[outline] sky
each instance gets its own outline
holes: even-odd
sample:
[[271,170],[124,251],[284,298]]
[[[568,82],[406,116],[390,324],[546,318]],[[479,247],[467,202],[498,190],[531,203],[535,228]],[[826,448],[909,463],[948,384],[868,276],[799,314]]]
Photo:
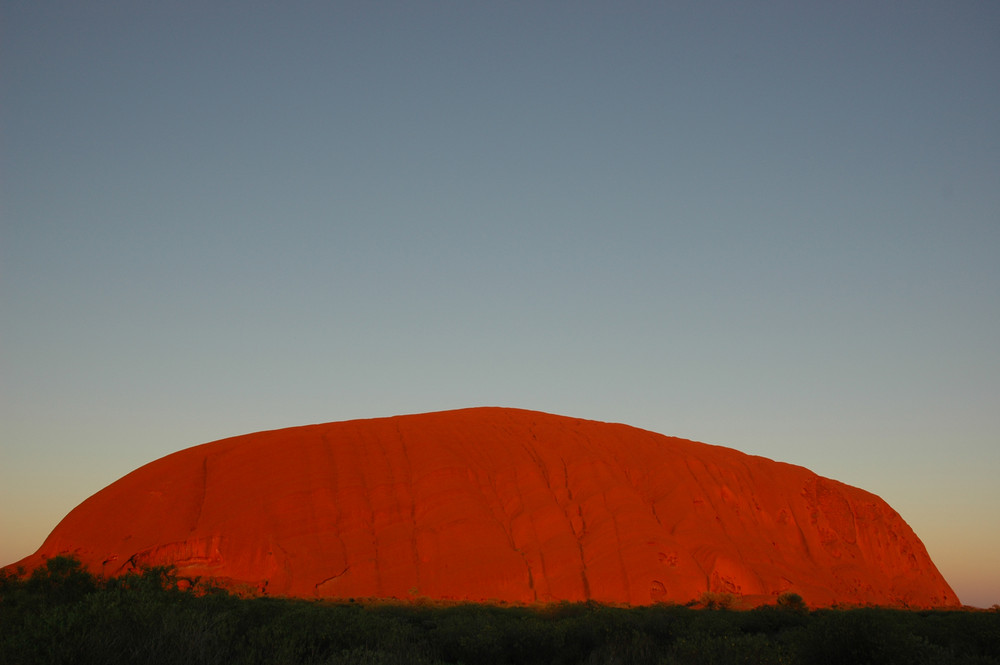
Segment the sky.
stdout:
[[631,425],[789,462],[879,494],[911,525],[963,602],[985,608],[1000,602],[1000,7],[991,2],[341,2],[0,0],[0,565],[31,554],[65,514],[87,497],[144,463],[192,445],[264,429],[486,405],[517,407]]

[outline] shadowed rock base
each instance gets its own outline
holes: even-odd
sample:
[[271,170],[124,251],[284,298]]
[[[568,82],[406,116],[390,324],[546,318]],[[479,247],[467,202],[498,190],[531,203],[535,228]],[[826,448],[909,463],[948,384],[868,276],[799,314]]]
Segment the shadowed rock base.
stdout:
[[956,606],[960,603],[909,526],[880,497],[794,466],[720,447],[673,438],[626,426],[504,408],[475,409],[316,425],[249,434],[185,449],[143,466],[84,501],[59,524],[35,554],[15,564],[31,570],[55,554],[75,554],[92,572],[110,576],[144,565],[175,565],[180,576],[213,578],[222,585],[245,592],[304,597],[420,598],[526,603],[566,600],[637,604],[695,601],[708,592],[740,595],[748,605],[770,602],[786,590],[800,594],[810,605],[859,604],[918,607]]

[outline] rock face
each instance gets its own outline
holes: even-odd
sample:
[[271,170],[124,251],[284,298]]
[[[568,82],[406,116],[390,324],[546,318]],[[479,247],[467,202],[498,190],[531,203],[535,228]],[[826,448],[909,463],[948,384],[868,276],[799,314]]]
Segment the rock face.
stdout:
[[707,591],[742,595],[748,604],[771,601],[783,591],[798,592],[810,605],[873,604],[923,607],[960,604],[910,527],[879,497],[797,467],[719,447],[664,436],[630,427],[513,409],[479,408],[456,411],[306,426],[246,435],[188,448],[143,466],[87,499],[57,526],[38,551],[17,564],[30,570],[56,554],[73,553],[95,573],[114,576],[135,566],[173,564],[181,576],[213,578],[223,585],[251,592],[302,597],[426,598],[526,603],[564,600],[638,604],[697,600]]

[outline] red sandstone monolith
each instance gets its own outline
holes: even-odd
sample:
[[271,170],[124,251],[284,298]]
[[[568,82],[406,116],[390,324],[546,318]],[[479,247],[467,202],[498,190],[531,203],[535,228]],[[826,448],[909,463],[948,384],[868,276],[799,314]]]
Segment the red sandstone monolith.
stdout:
[[141,566],[174,565],[180,577],[201,577],[244,592],[311,598],[423,598],[522,603],[591,600],[609,603],[689,602],[712,592],[740,595],[748,605],[771,602],[784,591],[798,592],[810,605],[865,604],[917,607],[956,606],[960,603],[909,526],[879,497],[796,466],[625,426],[505,408],[481,408],[307,426],[250,434],[188,448],[145,465],[87,499],[62,520],[36,553],[15,564],[31,570],[56,554],[73,554],[97,575],[112,576]]

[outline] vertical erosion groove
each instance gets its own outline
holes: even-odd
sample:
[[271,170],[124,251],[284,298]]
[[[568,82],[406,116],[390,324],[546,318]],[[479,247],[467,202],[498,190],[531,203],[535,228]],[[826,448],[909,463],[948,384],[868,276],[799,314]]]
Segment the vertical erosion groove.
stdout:
[[199,474],[200,476],[200,481],[196,483],[197,488],[197,495],[195,501],[195,511],[188,531],[193,533],[197,528],[200,521],[203,510],[207,492],[208,480],[208,454],[203,457]]
[[421,589],[420,560],[417,535],[416,502],[414,475],[406,439],[397,420],[395,426],[396,439],[399,445],[402,464],[403,483],[407,489],[406,499],[409,503],[410,533],[410,546],[412,561],[414,569],[415,587]]

